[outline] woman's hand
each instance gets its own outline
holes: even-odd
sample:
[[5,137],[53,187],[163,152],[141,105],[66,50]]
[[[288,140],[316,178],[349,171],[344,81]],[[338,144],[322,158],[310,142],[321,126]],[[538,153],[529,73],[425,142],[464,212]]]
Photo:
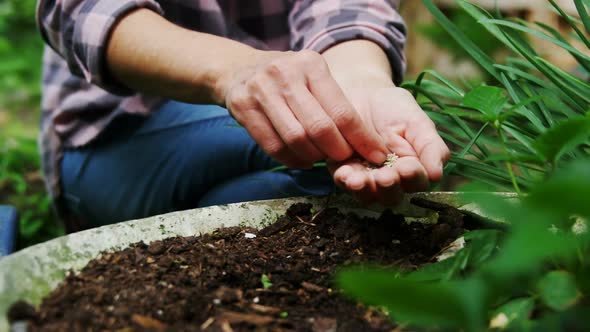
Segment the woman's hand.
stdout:
[[396,154],[399,158],[394,162],[393,167],[368,168],[360,159],[351,159],[343,162],[329,161],[328,166],[333,175],[336,184],[350,192],[361,201],[370,202],[377,201],[387,205],[396,204],[405,192],[413,192],[427,190],[430,181],[438,181],[442,176],[444,163],[448,160],[450,154],[448,148],[438,134],[434,124],[419,106],[411,94],[403,89],[391,86],[372,89],[359,88],[349,90],[348,96],[367,124],[376,130],[385,143],[389,151]]
[[314,162],[326,159],[341,161],[347,160],[355,153],[374,163],[382,163],[386,157],[387,150],[383,140],[372,125],[367,125],[345,95],[331,74],[324,57],[313,51],[306,50],[299,52],[259,52],[249,64],[239,67],[222,81],[226,105],[235,119],[246,128],[255,141],[272,157],[291,168],[310,168]]
[[366,125],[378,133],[390,153],[395,153],[399,157],[392,167],[382,167],[375,169],[369,169],[364,161],[357,158],[344,161],[328,161],[328,166],[333,175],[335,183],[351,193],[361,201],[372,202],[378,201],[388,205],[396,203],[402,196],[404,192],[414,192],[427,189],[430,181],[438,181],[442,176],[443,165],[449,159],[449,150],[437,132],[434,124],[420,107],[410,93],[394,86],[389,61],[382,49],[377,44],[363,40],[354,40],[336,45],[323,53],[336,80],[362,118]]

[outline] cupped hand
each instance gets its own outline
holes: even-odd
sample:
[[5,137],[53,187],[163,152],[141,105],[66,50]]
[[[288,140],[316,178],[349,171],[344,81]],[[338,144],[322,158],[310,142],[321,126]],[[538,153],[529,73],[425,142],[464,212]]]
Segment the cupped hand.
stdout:
[[321,55],[312,51],[307,50],[299,52],[259,52],[250,64],[241,67],[226,80],[225,103],[232,115],[249,133],[258,144],[272,157],[287,166],[293,168],[309,168],[317,161],[328,159],[341,162],[348,159],[355,153],[374,163],[381,163],[385,160],[387,149],[383,141],[373,126],[366,123],[354,108],[330,73],[327,63]]
[[376,168],[367,167],[366,163],[359,158],[354,158],[344,161],[328,161],[328,167],[333,175],[336,184],[350,192],[361,201],[370,202],[378,201],[383,204],[389,205],[397,203],[402,197],[404,192],[414,192],[424,190],[428,188],[430,181],[437,181],[441,179],[443,172],[443,166],[450,156],[449,149],[439,135],[433,122],[419,106],[411,94],[403,89],[394,86],[374,89],[359,88],[350,90],[347,94],[355,107],[359,112],[368,126],[372,126],[386,144],[388,150],[398,156],[392,167],[385,166]]

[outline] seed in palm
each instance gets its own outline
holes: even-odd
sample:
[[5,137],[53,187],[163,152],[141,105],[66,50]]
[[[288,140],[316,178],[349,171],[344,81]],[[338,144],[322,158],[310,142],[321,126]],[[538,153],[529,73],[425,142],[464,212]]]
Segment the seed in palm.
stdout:
[[388,167],[392,168],[396,162],[399,158],[399,156],[395,153],[392,153],[388,154],[384,163],[380,165],[373,164],[367,161],[362,162],[367,168],[368,169],[376,169],[384,167]]

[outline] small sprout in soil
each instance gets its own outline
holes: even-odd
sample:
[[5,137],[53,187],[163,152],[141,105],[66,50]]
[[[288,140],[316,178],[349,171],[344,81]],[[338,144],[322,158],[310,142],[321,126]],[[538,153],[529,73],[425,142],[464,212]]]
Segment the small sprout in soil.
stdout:
[[288,312],[281,312],[279,315],[280,318],[287,318],[288,316]]
[[316,211],[314,208],[310,208],[310,214],[313,215],[317,212]]
[[261,282],[263,286],[264,289],[269,289],[273,285],[268,276],[269,275],[263,274],[261,276]]
[[399,158],[399,156],[395,153],[391,153],[387,155],[385,162],[381,165],[376,165],[371,163],[367,161],[364,161],[363,164],[366,168],[370,170],[373,169],[377,169],[383,167],[387,167],[392,168],[395,164]]

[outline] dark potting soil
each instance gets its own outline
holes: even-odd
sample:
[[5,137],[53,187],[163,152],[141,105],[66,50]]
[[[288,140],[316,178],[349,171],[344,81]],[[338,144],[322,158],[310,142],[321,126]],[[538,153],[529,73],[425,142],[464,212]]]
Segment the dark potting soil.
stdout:
[[438,224],[406,223],[403,216],[386,211],[377,219],[363,218],[330,208],[314,213],[308,204],[295,204],[277,222],[261,230],[234,227],[221,229],[213,233],[200,236],[171,238],[146,244],[139,242],[120,252],[106,253],[91,261],[79,274],[70,273],[62,284],[44,299],[37,311],[23,301],[13,305],[8,316],[11,321],[28,320],[30,331],[203,331],[391,331],[396,325],[378,309],[362,306],[347,298],[334,288],[333,273],[342,266],[367,263],[412,270],[433,260],[435,256],[469,227],[470,219],[452,207],[414,198],[413,204],[437,210],[439,214]]

